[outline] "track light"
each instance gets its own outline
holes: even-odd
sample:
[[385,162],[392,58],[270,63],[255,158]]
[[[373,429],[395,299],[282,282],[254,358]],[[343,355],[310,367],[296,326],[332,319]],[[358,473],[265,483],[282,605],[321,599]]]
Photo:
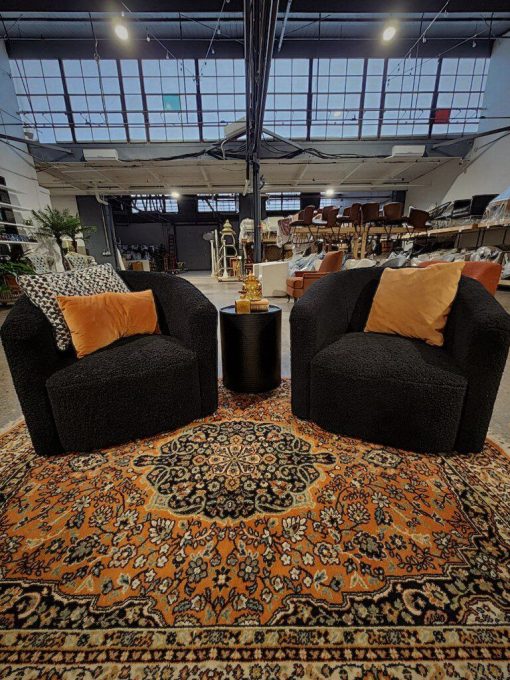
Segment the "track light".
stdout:
[[170,195],[170,196],[176,200],[178,200],[180,197],[180,193],[176,191],[172,191]]
[[397,28],[396,24],[392,23],[390,23],[384,28],[382,36],[382,40],[385,42],[388,42],[392,40],[395,36],[397,32]]
[[117,20],[114,24],[114,31],[116,35],[120,40],[125,41],[129,39],[129,34],[126,24],[121,20]]

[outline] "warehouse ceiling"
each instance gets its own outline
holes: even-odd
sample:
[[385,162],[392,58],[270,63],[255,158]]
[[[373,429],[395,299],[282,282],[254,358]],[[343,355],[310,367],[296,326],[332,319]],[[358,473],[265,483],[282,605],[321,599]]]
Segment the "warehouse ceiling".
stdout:
[[[61,193],[111,193],[178,189],[183,193],[242,191],[245,186],[245,165],[242,153],[230,154],[222,144],[225,125],[244,117],[244,89],[226,101],[244,55],[243,1],[237,0],[182,0],[70,1],[3,0],[0,6],[0,36],[5,38],[26,132],[44,146],[31,145],[41,185]],[[280,0],[272,63],[279,62],[271,77],[264,126],[321,153],[296,152],[296,148],[265,137],[266,158],[260,163],[265,190],[313,191],[329,185],[338,189],[403,189],[426,182],[428,174],[446,164],[457,166],[472,145],[472,135],[483,115],[482,101],[489,57],[495,40],[510,31],[510,7],[507,0],[467,0],[329,1]],[[101,148],[117,153],[119,160],[84,160],[84,149]],[[446,125],[434,118],[442,97],[451,98],[452,120]],[[424,145],[417,157],[393,157],[392,145]],[[129,29],[129,40],[124,43],[114,38],[112,26],[120,17]],[[382,44],[381,32],[389,20],[399,27],[396,41]],[[462,63],[470,67],[469,104],[454,103],[464,95]],[[444,152],[431,144],[453,137],[468,140]],[[220,58],[233,64],[229,79],[210,65]],[[164,90],[174,78],[184,90]],[[346,78],[338,78],[334,69],[347,65]],[[176,76],[165,72],[164,64],[176,64]],[[119,111],[111,116],[111,106],[119,99]],[[143,90],[140,95],[125,89],[135,85]],[[432,83],[426,93],[421,83],[426,81]],[[289,83],[288,92],[282,92],[282,83]],[[170,110],[177,100],[181,111]],[[215,158],[207,153],[214,144]],[[61,98],[58,111],[51,108]]]
[[[116,161],[37,163],[40,184],[57,193],[75,194],[80,193],[94,194],[167,193],[178,191],[183,194],[234,192],[242,192],[245,184],[245,163],[241,160],[230,160],[219,162],[213,159],[171,161]],[[348,158],[332,160],[307,159],[284,160],[266,159],[261,164],[264,191],[322,191],[328,188],[344,191],[357,190],[378,190],[382,188],[394,190],[423,185],[430,173],[447,164],[458,166],[461,159],[457,157],[401,158]]]

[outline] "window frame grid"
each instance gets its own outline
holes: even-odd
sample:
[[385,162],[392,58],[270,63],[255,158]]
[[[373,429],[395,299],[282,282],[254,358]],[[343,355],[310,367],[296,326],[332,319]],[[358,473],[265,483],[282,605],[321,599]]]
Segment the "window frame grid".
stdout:
[[[432,59],[357,59],[362,65],[362,72],[351,77],[361,79],[361,91],[351,93],[349,89],[349,59],[327,58],[287,59],[280,72],[277,66],[270,79],[272,86],[273,108],[266,108],[265,126],[279,130],[292,138],[305,138],[309,141],[335,139],[382,139],[394,137],[414,137],[457,136],[469,133],[479,124],[482,114],[490,57],[459,57]],[[158,126],[150,115],[164,112],[151,109],[147,102],[148,95],[164,98],[161,64],[164,60],[108,59],[110,74],[103,75],[100,62],[96,64],[97,75],[85,74],[83,63],[95,60],[68,60],[79,64],[80,74],[67,73],[64,60],[15,59],[13,69],[20,115],[24,124],[34,130],[38,136],[56,143],[70,141],[77,143],[95,142],[116,143],[132,142],[177,141],[167,130],[175,125],[164,121]],[[204,76],[203,67],[206,61],[198,58],[191,60],[180,59],[175,69],[175,78],[184,82],[184,90],[179,89],[179,96],[185,99],[178,113],[184,120],[178,127],[182,141],[214,141],[215,137],[207,134],[207,128],[215,128],[221,140],[222,115],[232,113],[232,121],[239,117],[236,95],[245,100],[244,89],[236,91],[242,77],[235,66],[238,59],[214,60],[214,74]],[[220,105],[221,91],[214,92],[217,103],[216,109],[204,109],[203,100],[211,87],[201,88],[207,78],[214,79],[218,91],[223,77],[231,78],[234,85],[232,109]],[[288,81],[282,94],[292,98],[294,94],[306,100],[306,107],[291,108],[287,117],[275,104],[278,77]],[[146,93],[146,79],[153,77],[143,72],[143,62],[158,62],[161,94]],[[344,61],[343,88],[331,86],[332,61]],[[434,123],[435,110],[449,107],[453,115],[447,124]],[[445,86],[443,80],[445,62],[456,61],[455,73],[446,73],[453,82]],[[83,81],[83,94],[77,94],[68,88],[71,77]],[[218,75],[218,64],[221,60],[231,62],[232,75]],[[115,80],[117,89],[113,94],[105,93],[102,83],[104,78]],[[26,62],[38,62],[41,75],[26,75]],[[96,79],[100,91],[91,94],[86,91],[86,79]],[[54,62],[60,70],[52,75],[45,73],[43,62]],[[34,106],[34,97],[46,97],[47,112]],[[435,81],[430,90],[423,92],[420,83],[423,76]],[[91,111],[88,97],[101,98],[101,109]],[[382,73],[370,72],[368,67],[370,62],[382,61]],[[343,96],[342,108],[336,109],[331,102],[333,95]],[[105,128],[104,139],[94,139],[93,127]],[[73,97],[83,97],[87,111],[77,109]],[[52,96],[61,98],[63,108],[51,109]],[[435,72],[423,73],[423,66],[432,61],[436,63]],[[347,107],[346,96],[358,96],[357,106]],[[396,89],[388,85],[392,77],[401,77],[400,87]],[[46,81],[51,78],[58,80],[58,95]],[[327,90],[321,91],[318,78],[328,77]],[[392,72],[393,61],[402,66],[402,73],[397,76]],[[329,119],[334,111],[340,111],[342,120],[338,123]],[[31,88],[29,82],[35,78],[40,79],[44,85]],[[117,106],[112,108],[107,101],[107,97],[117,97]],[[464,95],[465,104],[455,105],[455,96]],[[83,139],[80,130],[90,129],[90,139]],[[180,64],[184,69],[194,66],[192,74],[180,73]],[[380,99],[379,106],[367,106],[367,99],[371,100]],[[185,129],[197,128],[197,135],[186,136]],[[382,79],[380,89],[373,84],[374,75]],[[414,82],[410,89],[403,81],[410,76]],[[188,93],[187,77],[193,79],[194,85]],[[349,122],[349,112],[356,112],[357,120]],[[217,122],[207,121],[207,114],[215,114]],[[352,136],[344,134],[349,125],[354,128]],[[326,95],[325,106],[320,105],[319,95]],[[341,135],[329,135],[338,125]],[[430,102],[421,104],[424,95],[430,95]],[[59,135],[72,140],[58,139],[60,128],[66,131]],[[442,104],[449,96],[451,100],[450,107]],[[161,126],[164,130],[163,135],[153,131]],[[299,88],[294,86],[294,78],[298,78]],[[129,71],[123,67],[133,61]],[[290,72],[289,76],[282,75],[286,69]],[[293,129],[300,131],[293,137]],[[327,62],[327,73],[322,65]]]
[[[301,210],[301,192],[273,192],[267,194],[265,206],[267,212],[275,212],[288,214],[288,211],[292,211],[296,212]],[[271,207],[272,202],[275,202],[276,207]]]
[[236,193],[229,193],[207,194],[201,193],[197,195],[197,212],[202,213],[225,213],[234,214],[239,211],[239,195]]

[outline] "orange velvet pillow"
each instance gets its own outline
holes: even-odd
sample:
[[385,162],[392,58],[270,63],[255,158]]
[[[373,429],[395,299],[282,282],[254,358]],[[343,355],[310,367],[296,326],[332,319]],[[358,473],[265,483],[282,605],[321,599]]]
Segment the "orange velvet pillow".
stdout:
[[464,261],[453,263],[441,263],[424,268],[386,269],[382,274],[378,288],[375,294],[370,312],[364,331],[391,334],[420,339],[431,345],[440,346],[444,344],[443,332],[451,306],[456,295]]
[[151,334],[159,332],[157,314],[152,289],[138,292],[118,293],[110,292],[87,296],[57,296],[57,300],[70,331],[73,345],[79,359],[109,344],[120,338],[138,334]]

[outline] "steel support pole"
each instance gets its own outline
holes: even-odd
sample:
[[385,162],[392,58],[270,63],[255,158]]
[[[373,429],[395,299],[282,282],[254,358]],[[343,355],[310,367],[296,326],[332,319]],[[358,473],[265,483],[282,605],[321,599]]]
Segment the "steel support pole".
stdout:
[[254,237],[253,248],[253,258],[255,263],[261,262],[262,258],[262,249],[261,236],[262,236],[260,227],[261,221],[261,205],[260,182],[260,169],[258,159],[255,155],[251,160],[253,195],[252,193],[253,203]]

